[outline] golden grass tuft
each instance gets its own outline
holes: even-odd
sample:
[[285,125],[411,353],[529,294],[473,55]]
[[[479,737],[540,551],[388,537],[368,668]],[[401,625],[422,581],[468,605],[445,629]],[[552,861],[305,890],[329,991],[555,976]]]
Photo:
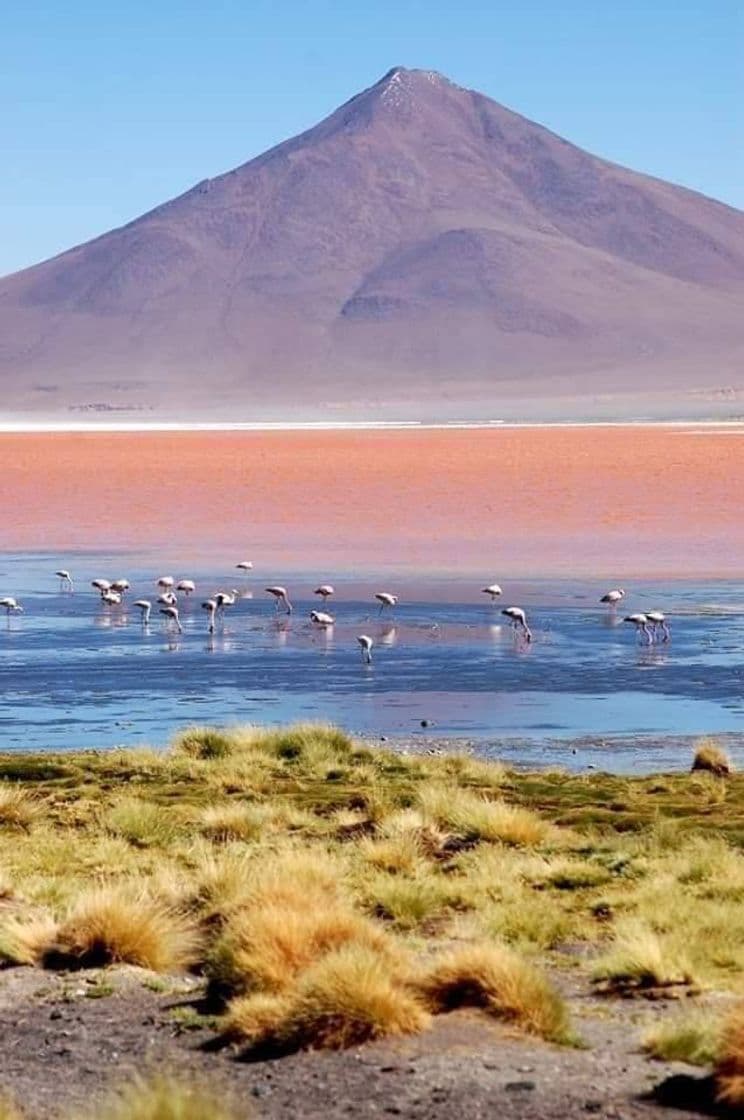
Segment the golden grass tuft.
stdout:
[[616,927],[614,943],[608,953],[598,959],[593,970],[593,979],[606,994],[674,994],[675,989],[692,989],[697,983],[691,964],[684,949],[670,937],[661,935],[641,921],[630,920]]
[[113,835],[123,838],[135,847],[144,848],[165,846],[172,841],[176,833],[176,826],[172,810],[168,812],[158,805],[140,798],[125,798],[115,803],[105,816],[105,826]]
[[733,769],[729,755],[712,739],[702,739],[697,744],[692,766],[692,771],[702,771],[711,773],[716,776],[721,777],[729,775]]
[[237,1120],[238,1114],[224,1102],[224,1090],[212,1091],[187,1083],[180,1074],[178,1077],[157,1077],[151,1080],[138,1079],[118,1093],[108,1105],[97,1107],[90,1120]]
[[450,911],[462,911],[470,908],[464,885],[454,876],[448,876],[424,867],[419,873],[411,876],[386,873],[374,874],[364,886],[362,892],[367,907],[375,916],[391,921],[400,929],[411,930],[438,920]]
[[0,962],[12,965],[38,965],[46,948],[53,942],[57,934],[58,924],[50,914],[43,914],[28,916],[13,914],[0,923]]
[[721,1026],[711,1013],[700,1013],[678,1016],[667,1022],[661,1022],[649,1029],[644,1035],[642,1041],[643,1049],[655,1059],[666,1061],[682,1061],[692,1065],[707,1066],[713,1063],[718,1052],[718,1038]]
[[0,902],[4,902],[13,898],[15,894],[15,889],[11,879],[0,867]]
[[171,744],[171,750],[176,755],[185,755],[191,758],[210,761],[223,759],[233,754],[236,747],[236,733],[212,727],[191,726],[176,735]]
[[302,762],[307,765],[321,768],[332,763],[347,762],[354,751],[354,743],[346,733],[333,725],[320,723],[298,723],[277,730],[255,729],[252,735],[252,744],[269,754],[288,762]]
[[479,1008],[528,1032],[553,1041],[564,1042],[570,1039],[568,1015],[566,1006],[560,995],[534,966],[505,947],[483,941],[458,948],[435,959],[416,980],[416,986],[433,1012],[440,1013],[467,1006]]
[[717,1100],[731,1109],[744,1109],[744,1001],[741,1001],[723,1024],[718,1058],[714,1068]]
[[29,831],[42,813],[42,806],[38,798],[33,793],[16,784],[0,788],[0,829],[5,828]]
[[81,896],[67,918],[59,927],[55,941],[47,947],[43,961],[50,967],[61,966],[94,967],[112,963],[128,963],[160,972],[177,972],[186,968],[198,959],[201,942],[199,931],[192,919],[138,887],[126,885],[96,888]]
[[231,1001],[221,1022],[221,1032],[223,1037],[232,1041],[244,1042],[256,1048],[274,1046],[278,1048],[281,1024],[285,1022],[291,1008],[291,1000],[285,995],[266,992],[254,992],[250,994],[238,996]]
[[387,933],[371,920],[356,912],[343,902],[305,897],[303,906],[288,907],[285,899],[273,903],[261,902],[233,913],[208,960],[208,973],[221,992],[242,993],[256,992],[285,992],[295,983],[298,976],[325,955],[351,943],[363,947],[376,955],[379,965],[391,966],[398,960],[399,950]]
[[231,1007],[226,1027],[231,1036],[241,1038],[255,1049],[268,1048],[283,1051],[303,1049],[343,1049],[387,1036],[418,1033],[429,1024],[429,1016],[424,1007],[394,974],[382,967],[379,955],[364,945],[350,944],[324,957],[301,977],[294,991],[284,999],[251,996],[235,1002]]
[[230,841],[250,841],[259,839],[271,820],[272,814],[270,810],[260,805],[228,802],[211,805],[202,810],[198,823],[201,832],[208,838],[216,842],[226,843]]
[[549,837],[551,830],[549,824],[529,810],[500,801],[489,800],[481,794],[450,784],[424,786],[419,795],[419,804],[424,816],[439,826],[448,828],[463,836],[486,842],[495,842],[522,847],[529,847],[541,844]]
[[284,903],[290,908],[304,909],[311,902],[325,898],[338,900],[343,894],[344,865],[342,861],[317,846],[310,850],[297,847],[290,847],[270,855],[255,868],[251,884],[251,896],[257,904],[266,903]]

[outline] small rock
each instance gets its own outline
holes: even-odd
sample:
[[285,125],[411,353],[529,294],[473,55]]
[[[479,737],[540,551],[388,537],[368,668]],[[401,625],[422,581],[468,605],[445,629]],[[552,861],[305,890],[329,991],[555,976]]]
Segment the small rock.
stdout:
[[509,1082],[504,1085],[504,1090],[512,1092],[516,1092],[531,1091],[535,1090],[536,1086],[535,1082],[530,1080],[518,1080],[520,1081]]
[[50,1020],[58,1020],[63,1018],[63,1013],[58,1009],[56,1008],[51,1011],[49,1016]]

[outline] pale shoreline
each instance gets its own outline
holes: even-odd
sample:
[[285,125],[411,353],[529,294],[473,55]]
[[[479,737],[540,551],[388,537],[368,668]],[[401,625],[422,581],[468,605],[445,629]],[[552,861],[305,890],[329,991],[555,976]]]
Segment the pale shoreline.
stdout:
[[517,421],[497,419],[485,421],[450,421],[434,422],[410,420],[377,421],[239,422],[196,422],[154,421],[150,423],[115,421],[72,422],[68,421],[0,421],[0,434],[86,434],[117,433],[136,434],[159,433],[231,433],[393,431],[527,430],[616,429],[678,429],[686,431],[700,429],[707,433],[719,431],[723,434],[744,434],[744,419],[658,420],[639,418],[635,419],[585,421],[574,420],[554,421]]

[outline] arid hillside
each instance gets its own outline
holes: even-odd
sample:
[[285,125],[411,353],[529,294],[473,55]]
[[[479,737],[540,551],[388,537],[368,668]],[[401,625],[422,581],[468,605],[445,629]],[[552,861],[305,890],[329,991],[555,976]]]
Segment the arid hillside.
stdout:
[[600,160],[476,92],[458,87],[437,73],[397,68],[307,132],[89,243],[0,281],[0,363],[5,413],[72,418],[112,412],[121,418],[294,419],[706,415],[739,412],[744,391],[744,215],[715,201]]

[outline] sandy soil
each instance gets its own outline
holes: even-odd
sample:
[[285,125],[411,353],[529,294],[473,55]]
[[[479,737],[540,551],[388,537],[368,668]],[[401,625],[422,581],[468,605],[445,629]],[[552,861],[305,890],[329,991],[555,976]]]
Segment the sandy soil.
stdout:
[[733,430],[639,426],[470,430],[2,434],[0,452],[4,494],[3,548],[68,552],[75,549],[161,549],[175,559],[253,559],[264,569],[374,570],[385,567],[429,572],[476,573],[490,579],[506,574],[742,576],[744,524],[741,514],[741,490],[744,479],[744,432]]
[[[569,977],[558,978],[571,1003],[574,1022],[587,1048],[561,1048],[514,1034],[478,1013],[460,1012],[437,1019],[433,1028],[419,1037],[380,1042],[342,1053],[305,1053],[270,1061],[244,1062],[234,1050],[209,1051],[212,1030],[193,1018],[192,1009],[200,994],[197,982],[174,981],[167,993],[156,993],[144,985],[148,974],[122,968],[100,974],[51,975],[27,968],[0,972],[0,1034],[3,1054],[0,1089],[11,1091],[26,1108],[29,1120],[50,1120],[82,1112],[139,1071],[158,1070],[208,1081],[235,1101],[239,1116],[274,1119],[402,1116],[417,1120],[476,1120],[497,1116],[507,1120],[553,1120],[590,1115],[615,1120],[655,1120],[703,1116],[707,1089],[703,1074],[689,1066],[648,1060],[638,1049],[642,1031],[661,1017],[680,1013],[677,1004],[600,1000]],[[102,998],[91,998],[102,979],[114,990]],[[664,1095],[675,1111],[656,1103],[655,1096]],[[671,1093],[668,1078],[685,1078]]]

